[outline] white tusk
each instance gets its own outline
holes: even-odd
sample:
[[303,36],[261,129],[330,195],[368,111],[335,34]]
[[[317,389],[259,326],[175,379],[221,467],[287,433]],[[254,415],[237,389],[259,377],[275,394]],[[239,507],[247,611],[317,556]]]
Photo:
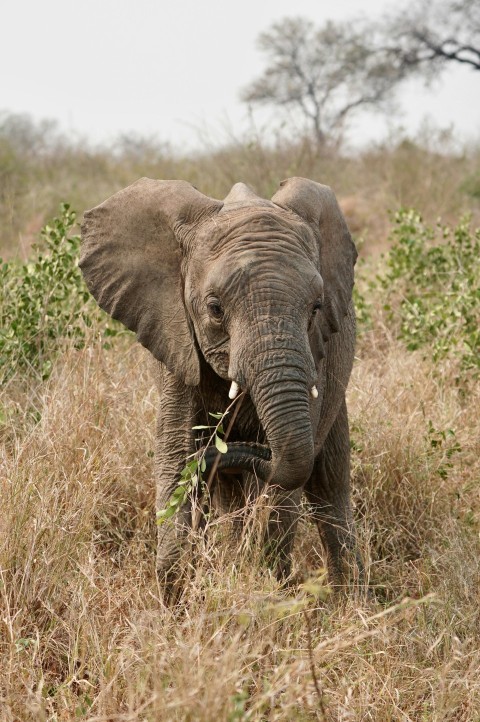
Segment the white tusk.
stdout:
[[315,385],[313,387],[312,385],[311,392],[310,390],[311,396],[315,399],[319,398],[318,397],[318,391]]
[[228,395],[231,400],[235,399],[240,389],[240,388],[237,382],[233,381],[232,382]]

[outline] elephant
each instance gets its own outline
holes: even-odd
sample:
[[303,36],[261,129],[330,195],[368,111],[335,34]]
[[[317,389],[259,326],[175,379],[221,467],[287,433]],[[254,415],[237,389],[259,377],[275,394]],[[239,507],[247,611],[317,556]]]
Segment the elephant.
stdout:
[[[196,450],[194,426],[211,424],[210,412],[224,410],[240,390],[243,397],[223,455],[209,449],[205,459],[218,464],[212,498],[218,514],[243,509],[252,490],[265,492],[273,505],[264,535],[278,579],[286,580],[291,573],[291,552],[304,493],[325,549],[329,576],[334,587],[346,589],[363,574],[352,517],[350,486],[350,442],[345,394],[353,363],[355,346],[355,318],[352,296],[357,251],[332,189],[311,180],[293,176],[282,182],[271,200],[262,198],[244,183],[236,183],[223,201],[210,198],[185,181],[142,178],[84,214],[80,266],[89,289],[102,309],[123,323],[151,353],[160,397],[156,443],[157,509],[164,509],[177,487],[182,468]],[[157,574],[165,599],[171,599],[180,583],[178,569],[192,523],[192,506],[188,503],[158,529]]]

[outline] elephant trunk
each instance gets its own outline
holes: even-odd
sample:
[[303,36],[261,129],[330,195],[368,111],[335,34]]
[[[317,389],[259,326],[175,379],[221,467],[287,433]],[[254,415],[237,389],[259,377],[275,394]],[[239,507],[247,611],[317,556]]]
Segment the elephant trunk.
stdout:
[[[269,354],[269,362],[263,365],[260,373],[256,375],[250,388],[250,393],[266,436],[271,455],[267,481],[288,490],[300,487],[307,481],[312,471],[314,460],[314,447],[310,414],[309,390],[312,385],[313,372],[308,373],[304,366],[309,366],[297,351]],[[275,363],[276,356],[280,359]]]
[[231,377],[240,377],[241,387],[250,393],[267,440],[267,446],[256,443],[242,442],[228,443],[228,452],[219,456],[214,448],[203,451],[208,467],[214,463],[219,471],[223,469],[247,470],[256,474],[263,480],[289,491],[301,487],[310,477],[314,461],[314,446],[310,412],[311,390],[316,378],[315,366],[309,348],[306,355],[301,339],[296,339],[292,334],[288,339],[284,338],[282,346],[277,342],[274,348],[266,346],[265,342],[261,342],[262,348],[252,344],[247,355],[243,356],[244,363],[235,370],[232,363]]

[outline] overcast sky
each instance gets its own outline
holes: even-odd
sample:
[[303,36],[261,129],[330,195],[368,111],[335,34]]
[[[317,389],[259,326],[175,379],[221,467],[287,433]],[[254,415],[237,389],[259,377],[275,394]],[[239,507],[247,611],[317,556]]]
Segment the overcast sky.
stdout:
[[[86,135],[94,141],[107,141],[122,133],[154,134],[177,147],[194,147],[199,141],[199,132],[207,130],[211,140],[223,141],[227,128],[239,134],[249,126],[245,106],[239,100],[239,90],[262,71],[262,57],[255,46],[256,37],[273,22],[286,16],[303,15],[319,25],[328,19],[356,18],[360,10],[369,17],[375,18],[392,5],[384,0],[334,0],[243,0],[239,3],[223,0],[36,0],[2,0],[0,7],[0,110],[32,114],[35,119],[54,118],[68,133]],[[355,144],[378,136],[390,128],[402,125],[413,134],[427,116],[442,128],[454,125],[460,137],[469,137],[480,141],[480,74],[463,67],[455,67],[433,91],[428,91],[419,83],[410,84],[401,94],[402,112],[388,119],[369,118],[355,124],[351,139]],[[396,6],[405,4],[405,0],[397,0]]]

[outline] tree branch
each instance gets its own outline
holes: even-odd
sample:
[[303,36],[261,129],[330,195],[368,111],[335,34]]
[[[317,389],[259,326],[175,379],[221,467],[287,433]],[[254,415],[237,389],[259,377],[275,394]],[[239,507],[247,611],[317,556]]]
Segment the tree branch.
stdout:
[[[452,38],[448,38],[440,43],[436,43],[432,41],[426,36],[418,33],[417,38],[421,42],[433,53],[433,57],[440,57],[448,60],[452,60],[461,63],[470,65],[480,71],[480,48],[477,49],[470,45],[462,45],[456,40]],[[459,53],[468,52],[475,56],[474,58],[462,57]],[[449,44],[458,46],[450,51],[446,48]]]

